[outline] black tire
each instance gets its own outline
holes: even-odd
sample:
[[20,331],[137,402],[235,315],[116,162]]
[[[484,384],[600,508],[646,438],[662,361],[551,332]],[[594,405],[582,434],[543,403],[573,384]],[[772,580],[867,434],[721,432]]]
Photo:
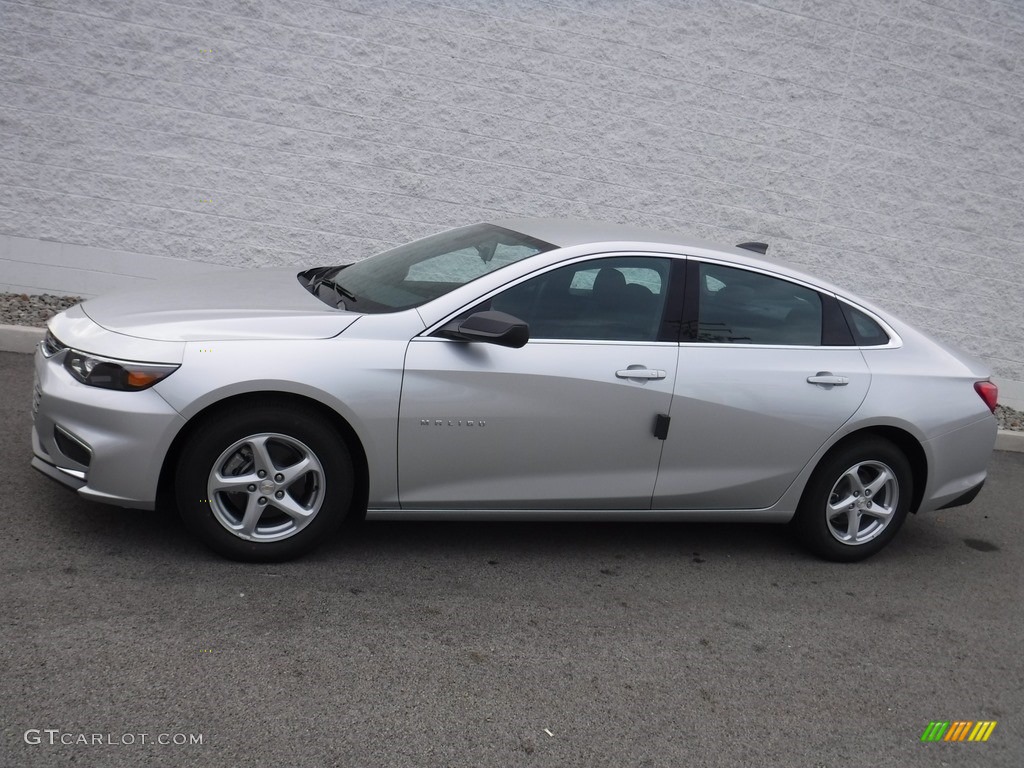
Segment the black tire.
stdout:
[[[271,401],[248,401],[242,408],[226,410],[203,422],[189,438],[179,457],[175,482],[177,507],[186,527],[211,549],[226,557],[241,561],[262,562],[292,559],[309,552],[336,531],[346,517],[352,502],[354,473],[350,454],[342,436],[315,412]],[[214,468],[220,468],[219,481],[214,481]],[[215,490],[220,485],[234,490]]]
[[[885,547],[894,537],[906,518],[913,494],[913,475],[908,460],[900,449],[884,438],[870,437],[844,446],[827,455],[818,466],[805,489],[793,523],[797,536],[807,549],[825,559],[840,562],[854,562],[870,557]],[[873,486],[876,492],[866,496],[863,489],[870,492]],[[879,513],[887,510],[889,514],[883,517]]]

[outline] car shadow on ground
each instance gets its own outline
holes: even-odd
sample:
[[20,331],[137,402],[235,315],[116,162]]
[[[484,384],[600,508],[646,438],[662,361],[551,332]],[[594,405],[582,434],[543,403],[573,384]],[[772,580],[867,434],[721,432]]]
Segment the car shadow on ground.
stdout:
[[[662,559],[700,563],[710,560],[821,562],[798,546],[788,525],[743,523],[544,521],[368,521],[345,526],[313,552],[297,561],[324,564],[353,560],[364,561],[408,557],[424,560],[447,558],[470,560],[597,558]],[[51,485],[44,478],[33,478],[26,494],[35,499],[37,512],[28,519],[30,526],[20,529],[14,538],[39,537],[58,540],[64,549],[98,551],[106,556],[194,562],[229,562],[204,547],[187,532],[172,505],[165,503],[153,511],[120,508],[86,501]],[[979,543],[964,544],[965,507],[952,514],[943,512],[911,517],[882,557],[925,559],[969,547],[980,552],[991,547],[982,535],[974,535]]]
[[[664,522],[425,521],[367,521],[347,525],[301,561],[342,561],[348,558],[427,557],[457,554],[462,558],[494,558],[504,556],[610,556],[641,552],[648,557],[664,556],[685,557],[701,563],[706,555],[743,555],[754,558],[787,556],[799,551],[786,525]],[[172,507],[162,505],[153,511],[118,508],[71,498],[49,517],[50,534],[76,542],[78,546],[101,547],[108,556],[132,553],[145,557],[206,560],[221,559],[189,535]]]
[[762,524],[724,524],[639,521],[635,522],[459,521],[372,521],[362,523],[321,547],[314,555],[319,558],[343,557],[355,550],[428,556],[432,553],[454,552],[483,557],[502,553],[518,555],[532,554],[555,557],[618,554],[642,552],[649,556],[666,555],[699,558],[708,553],[744,552],[748,554],[784,554],[795,547],[786,526]]

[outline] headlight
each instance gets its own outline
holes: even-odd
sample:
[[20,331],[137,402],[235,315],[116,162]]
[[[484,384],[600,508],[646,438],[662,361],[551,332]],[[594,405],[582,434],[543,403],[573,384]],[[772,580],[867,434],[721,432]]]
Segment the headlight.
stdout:
[[64,368],[79,382],[91,386],[124,391],[136,391],[145,389],[173,373],[180,366],[171,364],[139,363],[98,357],[69,348],[64,359]]
[[48,330],[40,346],[41,351],[44,357],[48,358],[67,348],[67,347]]

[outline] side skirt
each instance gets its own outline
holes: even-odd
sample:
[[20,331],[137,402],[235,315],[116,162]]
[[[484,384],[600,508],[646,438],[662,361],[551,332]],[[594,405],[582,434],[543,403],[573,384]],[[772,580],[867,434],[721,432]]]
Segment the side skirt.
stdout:
[[392,508],[372,508],[367,510],[366,520],[397,520],[536,521],[661,521],[787,523],[793,516],[794,510],[763,509],[757,510],[568,510],[561,509],[545,510],[505,509],[491,510],[465,509],[431,509],[415,510]]

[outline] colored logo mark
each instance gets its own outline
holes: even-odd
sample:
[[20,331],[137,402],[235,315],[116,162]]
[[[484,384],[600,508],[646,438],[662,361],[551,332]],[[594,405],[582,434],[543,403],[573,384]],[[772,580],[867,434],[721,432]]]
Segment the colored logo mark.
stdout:
[[997,724],[997,721],[931,721],[920,737],[921,742],[954,741],[987,741]]

